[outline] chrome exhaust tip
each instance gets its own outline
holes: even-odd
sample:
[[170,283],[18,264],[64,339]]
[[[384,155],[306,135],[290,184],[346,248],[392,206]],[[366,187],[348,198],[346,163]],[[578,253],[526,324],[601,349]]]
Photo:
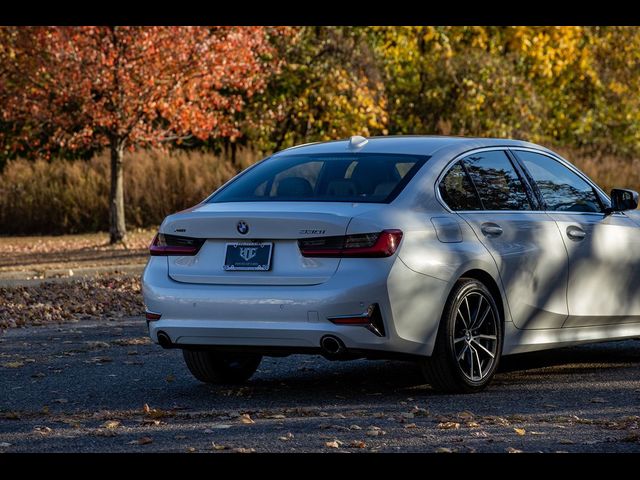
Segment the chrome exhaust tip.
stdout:
[[331,357],[335,357],[340,355],[346,352],[346,348],[343,342],[338,338],[332,335],[326,335],[321,338],[320,345],[322,350],[325,355]]
[[158,344],[159,343],[164,349],[172,348],[173,344],[170,338],[165,332],[161,331],[157,333]]

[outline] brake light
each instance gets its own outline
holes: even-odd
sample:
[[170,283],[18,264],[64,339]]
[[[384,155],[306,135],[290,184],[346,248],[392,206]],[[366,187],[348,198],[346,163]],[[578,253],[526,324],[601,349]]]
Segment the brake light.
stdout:
[[358,234],[343,236],[321,237],[310,239],[302,239],[298,241],[299,248],[303,256],[308,257],[388,257],[394,254],[402,238],[403,234],[401,230],[393,229],[375,233]]
[[187,237],[165,234],[161,233],[157,233],[149,247],[149,253],[153,256],[189,256],[196,255],[204,243],[205,239]]

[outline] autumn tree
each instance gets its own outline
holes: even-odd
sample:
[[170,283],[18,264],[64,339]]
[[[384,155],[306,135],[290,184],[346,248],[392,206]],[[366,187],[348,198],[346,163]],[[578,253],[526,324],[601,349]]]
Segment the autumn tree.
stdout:
[[285,35],[273,36],[271,40],[281,64],[278,74],[271,77],[264,91],[255,97],[246,112],[247,118],[244,127],[248,133],[247,137],[263,150],[272,151],[305,142],[332,140],[353,135],[373,135],[386,134],[387,113],[383,77],[379,74],[366,29],[362,27],[335,27],[307,26],[290,28]]
[[111,153],[110,238],[112,243],[123,240],[126,234],[123,187],[123,163],[127,149],[162,145],[192,137],[203,139],[224,137],[235,138],[241,134],[233,115],[244,107],[245,100],[264,87],[272,57],[265,27],[105,27],[25,27],[0,29],[0,101],[2,106],[0,135],[4,135],[11,151],[50,152],[56,149],[85,150],[108,147]]

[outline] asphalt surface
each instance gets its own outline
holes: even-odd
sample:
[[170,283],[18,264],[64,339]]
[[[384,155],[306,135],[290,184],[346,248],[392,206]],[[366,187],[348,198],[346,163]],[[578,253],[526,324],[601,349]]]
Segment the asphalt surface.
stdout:
[[7,330],[0,338],[0,452],[312,452],[640,452],[640,342],[634,340],[578,347],[507,358],[491,387],[483,393],[463,396],[438,395],[424,383],[417,368],[409,363],[385,361],[330,362],[319,357],[297,355],[284,358],[265,358],[254,378],[242,386],[209,386],[194,380],[184,365],[179,350],[166,351],[148,342],[144,320],[137,318],[100,324],[85,322],[49,327],[36,327]]

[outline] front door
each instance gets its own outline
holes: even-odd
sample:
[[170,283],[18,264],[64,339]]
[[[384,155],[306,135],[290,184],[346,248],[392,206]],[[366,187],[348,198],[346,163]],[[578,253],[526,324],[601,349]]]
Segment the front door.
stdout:
[[563,327],[606,325],[616,323],[640,322],[640,232],[636,224],[622,213],[606,214],[602,212],[610,201],[602,195],[584,178],[549,156],[527,151],[515,151],[518,158],[524,165],[536,184],[544,201],[547,212],[556,222],[568,254],[569,270],[567,297],[569,316]]

